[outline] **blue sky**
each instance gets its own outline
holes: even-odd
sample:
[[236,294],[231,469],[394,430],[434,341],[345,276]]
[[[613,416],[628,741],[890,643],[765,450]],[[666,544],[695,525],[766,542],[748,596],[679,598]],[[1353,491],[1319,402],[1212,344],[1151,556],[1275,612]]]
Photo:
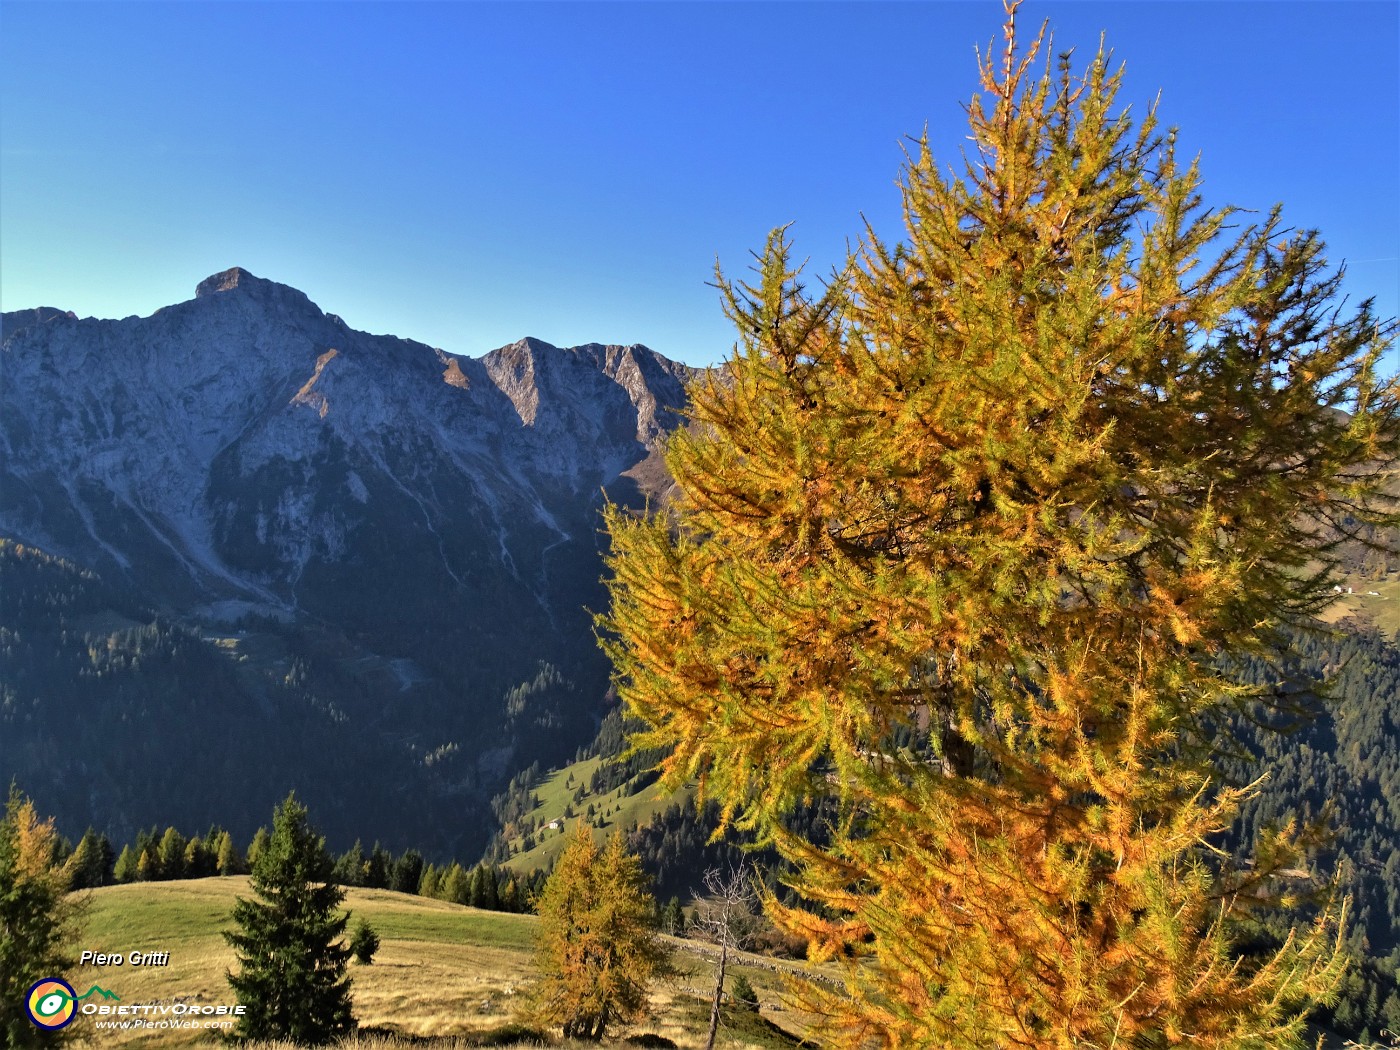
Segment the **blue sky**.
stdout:
[[[234,265],[297,287],[357,328],[398,334],[473,356],[527,334],[558,343],[639,342],[696,365],[722,358],[734,340],[709,281],[715,259],[738,275],[771,227],[792,221],[796,248],[825,273],[868,218],[884,236],[899,233],[897,179],[903,138],[927,126],[936,154],[951,162],[966,139],[961,106],[975,88],[974,48],[998,35],[1001,5],[987,0],[957,3],[30,3],[0,0],[0,303],[6,311],[43,304],[97,316],[139,315],[190,297],[202,277]],[[1056,47],[1092,52],[1102,30],[1128,72],[1122,98],[1138,111],[1161,90],[1161,119],[1179,127],[1186,152],[1201,152],[1207,202],[1264,209],[1281,200],[1291,224],[1321,229],[1335,260],[1348,259],[1352,296],[1375,295],[1385,316],[1400,314],[1400,11],[1395,3],[1027,0],[1022,24],[1051,20]]]

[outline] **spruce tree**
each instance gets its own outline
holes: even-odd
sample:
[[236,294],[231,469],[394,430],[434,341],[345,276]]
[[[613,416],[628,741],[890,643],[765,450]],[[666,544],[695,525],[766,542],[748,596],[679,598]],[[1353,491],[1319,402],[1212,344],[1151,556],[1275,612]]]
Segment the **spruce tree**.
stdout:
[[661,914],[661,927],[664,932],[676,936],[680,936],[684,934],[686,926],[686,917],[678,897],[673,895],[668,902]]
[[100,867],[100,881],[97,885],[111,885],[114,881],[114,870],[116,855],[112,843],[105,833],[98,837],[97,850]]
[[0,1044],[16,1048],[48,1046],[67,1035],[71,1028],[42,1032],[26,1015],[26,999],[32,985],[47,977],[61,977],[75,962],[71,950],[79,908],[74,898],[66,894],[69,878],[52,864],[56,836],[52,820],[40,820],[32,803],[12,785],[0,827]]
[[306,809],[291,794],[275,809],[273,831],[252,867],[252,887],[257,900],[238,899],[231,915],[239,930],[223,934],[238,955],[239,972],[227,974],[239,1002],[248,1009],[237,1027],[241,1038],[269,1040],[283,1039],[302,1044],[319,1045],[351,1033],[356,1025],[351,1014],[350,979],[345,975],[350,950],[340,940],[350,916],[339,911],[345,892],[331,882],[332,864],[321,837],[309,826]]
[[[890,246],[872,234],[821,295],[807,294],[781,229],[772,233],[753,285],[717,281],[742,341],[728,365],[691,387],[691,425],[669,439],[665,457],[680,493],[661,516],[609,515],[612,612],[602,620],[623,699],[648,728],[633,746],[666,748],[669,783],[696,778],[729,820],[758,831],[794,865],[803,907],[767,906],[782,927],[850,965],[847,995],[810,994],[835,1043],[963,1047],[1294,1046],[1308,1009],[1331,994],[1340,970],[1330,912],[1275,950],[1244,957],[1236,922],[1253,907],[1286,900],[1303,835],[1266,834],[1249,864],[1232,871],[1208,847],[1231,822],[1242,796],[1214,771],[1221,726],[1232,711],[1275,697],[1230,678],[1228,656],[1275,657],[1283,627],[1308,628],[1330,599],[1341,544],[1400,521],[1384,484],[1400,453],[1400,389],[1377,371],[1394,326],[1376,321],[1368,302],[1347,312],[1317,234],[1285,230],[1277,211],[1236,230],[1233,210],[1203,207],[1197,165],[1181,163],[1150,109],[1138,126],[1114,104],[1121,76],[1101,50],[1076,77],[1069,57],[1037,67],[1045,39],[1019,46],[1012,3],[1003,51],[982,58],[965,172],[949,172],[919,140],[903,175],[907,242]],[[821,840],[795,833],[790,817],[816,800],[834,816]]]
[[380,940],[377,934],[363,917],[356,925],[348,948],[356,961],[363,965],[370,965],[374,955],[380,944]]
[[382,889],[388,887],[392,862],[392,856],[376,841],[367,860],[363,883],[364,887]]
[[499,903],[497,877],[495,871],[484,864],[479,864],[471,872],[469,887],[469,902],[472,906],[486,910],[497,910]]
[[423,857],[418,851],[410,849],[393,863],[388,888],[399,892],[412,894],[416,892],[423,873]]
[[741,1010],[751,1012],[756,1012],[761,1008],[756,990],[745,974],[737,974],[731,984],[731,997],[735,1007]]
[[359,886],[364,884],[366,859],[361,841],[357,839],[351,849],[337,859],[334,871],[336,881],[343,886]]

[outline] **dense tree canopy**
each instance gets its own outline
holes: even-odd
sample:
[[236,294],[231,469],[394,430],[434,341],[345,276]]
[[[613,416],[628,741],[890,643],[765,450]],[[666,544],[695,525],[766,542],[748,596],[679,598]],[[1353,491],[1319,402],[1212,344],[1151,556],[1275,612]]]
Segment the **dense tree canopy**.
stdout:
[[[1231,871],[1205,845],[1231,823],[1242,794],[1214,777],[1219,730],[1236,708],[1273,697],[1230,678],[1222,653],[1271,659],[1284,625],[1305,626],[1329,599],[1339,545],[1397,519],[1383,469],[1400,454],[1398,385],[1376,374],[1390,332],[1365,305],[1345,313],[1318,235],[1284,229],[1278,212],[1240,227],[1236,211],[1203,207],[1198,166],[1181,164],[1150,110],[1137,125],[1114,104],[1121,76],[1101,50],[1076,77],[1069,55],[1037,71],[1045,37],[1019,47],[1012,4],[1003,52],[983,58],[964,173],[945,172],[921,140],[902,178],[908,240],[892,247],[868,232],[857,258],[817,297],[805,292],[780,229],[759,259],[757,285],[718,283],[742,341],[727,367],[691,389],[693,425],[670,440],[666,457],[681,492],[664,516],[610,515],[613,612],[603,620],[625,702],[649,726],[637,746],[667,748],[671,782],[696,776],[733,821],[762,832],[797,866],[806,907],[769,910],[825,952],[872,959],[851,965],[851,995],[819,1001],[836,1042],[988,1047],[1286,1046],[1339,977],[1329,912],[1270,954],[1235,965],[1234,922],[1252,906],[1290,895],[1272,876],[1297,862],[1295,828],[1260,836],[1249,864]],[[840,806],[827,843],[788,831],[785,816],[822,798]]]

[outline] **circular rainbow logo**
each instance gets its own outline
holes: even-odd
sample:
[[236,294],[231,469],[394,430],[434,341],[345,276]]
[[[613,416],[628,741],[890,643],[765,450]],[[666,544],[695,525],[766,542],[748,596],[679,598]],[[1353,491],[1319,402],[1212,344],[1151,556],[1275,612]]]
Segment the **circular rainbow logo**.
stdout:
[[37,982],[30,988],[25,1000],[26,1010],[31,1021],[38,1027],[49,1030],[61,1029],[71,1023],[76,1015],[76,994],[72,986],[60,978],[46,978]]

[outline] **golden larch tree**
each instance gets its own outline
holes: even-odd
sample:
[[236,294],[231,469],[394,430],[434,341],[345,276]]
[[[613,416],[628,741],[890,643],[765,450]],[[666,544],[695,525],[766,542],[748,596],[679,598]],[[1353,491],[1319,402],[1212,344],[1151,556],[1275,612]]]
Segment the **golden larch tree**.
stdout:
[[[54,864],[58,838],[52,819],[40,819],[32,802],[12,784],[0,822],[0,1043],[13,1048],[52,1046],[72,1035],[71,1027],[41,1029],[29,1020],[26,1010],[34,984],[48,978],[62,978],[76,962],[73,950],[84,898],[68,893],[69,881],[63,870]],[[65,1004],[71,1012],[74,1003]]]
[[655,929],[656,907],[638,857],[627,851],[621,834],[614,834],[600,847],[591,828],[580,821],[557,861],[537,903],[539,922],[536,938],[535,966],[539,974],[529,993],[529,1020],[561,1026],[563,1037],[599,1041],[611,1027],[637,1022],[647,1014],[650,984],[669,970],[666,952]]
[[[691,387],[691,426],[672,436],[665,455],[680,492],[663,515],[609,514],[612,611],[600,621],[627,708],[647,726],[637,745],[666,747],[670,783],[696,778],[730,821],[755,830],[794,864],[803,907],[768,906],[775,921],[850,965],[847,994],[808,993],[833,1044],[989,1048],[1288,1047],[1340,975],[1332,909],[1270,954],[1243,957],[1231,932],[1253,906],[1290,901],[1276,874],[1297,862],[1297,829],[1268,834],[1236,871],[1209,846],[1232,822],[1242,791],[1221,784],[1212,767],[1226,713],[1271,698],[1229,678],[1227,654],[1276,652],[1282,627],[1307,627],[1331,597],[1339,544],[1400,520],[1384,484],[1400,450],[1400,390],[1377,371],[1392,330],[1364,304],[1347,313],[1317,234],[1285,230],[1277,209],[1253,224],[1203,205],[1197,164],[1183,164],[1151,109],[1136,123],[1114,103],[1121,77],[1102,48],[1077,75],[1068,54],[1050,62],[1044,33],[1022,47],[1009,4],[1005,48],[979,59],[981,90],[968,107],[971,143],[959,175],[938,166],[925,135],[910,153],[902,182],[907,239],[891,246],[868,230],[857,254],[818,296],[804,290],[783,229],[771,234],[754,285],[717,281],[742,339],[730,361]],[[820,843],[789,831],[788,815],[817,803],[833,816]]]

